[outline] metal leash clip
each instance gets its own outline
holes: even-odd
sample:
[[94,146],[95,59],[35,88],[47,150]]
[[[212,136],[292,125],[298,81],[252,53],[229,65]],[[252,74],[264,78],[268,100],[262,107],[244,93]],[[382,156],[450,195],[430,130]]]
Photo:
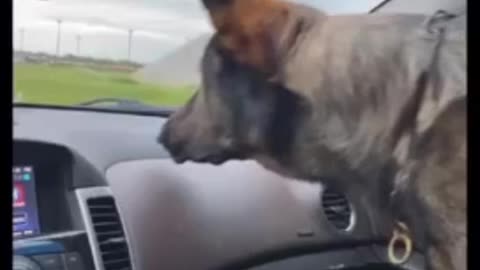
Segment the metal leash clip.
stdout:
[[[412,240],[410,239],[408,227],[402,222],[398,222],[396,227],[393,232],[393,235],[389,243],[388,250],[388,255],[390,263],[397,265],[401,265],[407,262],[411,256],[413,248]],[[399,251],[396,248],[400,246],[401,248],[399,249],[404,251],[399,253],[402,253],[398,255]]]

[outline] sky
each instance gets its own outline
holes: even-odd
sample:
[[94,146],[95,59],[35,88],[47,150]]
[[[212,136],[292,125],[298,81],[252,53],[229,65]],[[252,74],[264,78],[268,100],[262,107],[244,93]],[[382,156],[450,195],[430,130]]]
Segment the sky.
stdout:
[[[14,6],[14,20],[13,24],[14,42],[14,48],[37,52],[45,52],[54,54],[56,50],[58,26],[57,20],[61,20],[60,29],[60,54],[70,54],[119,60],[128,58],[128,28],[133,30],[131,54],[131,60],[143,63],[153,62],[171,52],[177,47],[201,35],[212,31],[207,15],[202,6],[200,0],[13,0]],[[320,8],[332,14],[367,12],[382,0],[295,0],[303,3]]]

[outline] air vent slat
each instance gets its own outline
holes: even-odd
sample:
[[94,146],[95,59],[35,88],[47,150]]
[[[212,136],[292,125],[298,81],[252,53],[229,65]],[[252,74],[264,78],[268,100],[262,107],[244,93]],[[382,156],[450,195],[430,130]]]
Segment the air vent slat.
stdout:
[[131,270],[131,263],[127,243],[119,215],[112,197],[103,197],[86,200],[89,208],[91,219],[96,235],[101,256],[105,270]]
[[326,216],[327,214],[330,218],[331,219],[335,219],[339,220],[348,219],[350,216],[350,212],[348,211],[341,211],[325,210]]
[[104,260],[104,264],[107,269],[112,269],[113,266],[115,270],[116,269],[123,267],[129,267],[130,263],[130,260],[128,259],[118,259],[114,260]]
[[126,252],[128,253],[128,250],[125,248],[121,248],[123,249],[111,250],[113,251],[108,251],[101,253],[104,254],[106,256],[118,254]]
[[322,206],[324,214],[327,219],[335,228],[340,230],[345,231],[350,229],[352,225],[352,221],[353,213],[349,202],[345,195],[342,194],[329,189],[325,189],[322,194]]
[[[123,235],[122,231],[109,231],[105,232],[98,232],[97,235],[97,240],[98,238],[100,242],[107,240],[111,238],[118,238],[123,236]],[[100,240],[101,239],[103,240]]]
[[128,255],[128,251],[119,251],[115,252],[112,252],[107,254],[103,253],[103,255],[105,259],[105,261],[110,261],[119,259],[124,258]]
[[94,217],[102,218],[106,218],[106,217],[114,219],[118,219],[118,216],[116,214],[110,213],[94,213],[92,212],[91,216]]
[[325,204],[334,205],[341,205],[347,202],[348,201],[344,198],[340,198],[332,197],[330,198],[324,198],[325,201],[324,202]]
[[107,205],[96,205],[91,208],[91,212],[106,213],[110,213],[116,209],[111,206]]

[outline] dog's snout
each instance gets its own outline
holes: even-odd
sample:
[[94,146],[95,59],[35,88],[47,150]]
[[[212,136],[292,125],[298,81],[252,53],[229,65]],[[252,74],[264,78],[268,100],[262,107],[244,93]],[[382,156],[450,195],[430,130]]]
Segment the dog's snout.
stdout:
[[179,140],[178,139],[176,140],[173,135],[172,130],[168,122],[164,127],[160,133],[160,134],[157,139],[157,142],[161,144],[169,151],[171,155],[175,156],[180,154],[182,150],[184,144]]
[[163,145],[167,150],[171,152],[176,152],[172,150],[178,147],[175,147],[175,143],[173,142],[171,128],[168,126],[171,126],[167,123],[164,127],[160,133],[160,134],[157,139],[157,142]]
[[169,130],[167,126],[165,125],[163,129],[160,132],[159,136],[157,137],[157,141],[159,144],[166,145],[168,144],[169,135],[168,134]]

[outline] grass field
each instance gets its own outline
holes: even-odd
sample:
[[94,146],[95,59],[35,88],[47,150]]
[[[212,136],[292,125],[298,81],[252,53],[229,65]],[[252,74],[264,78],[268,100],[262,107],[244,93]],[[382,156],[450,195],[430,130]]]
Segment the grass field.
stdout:
[[55,66],[28,64],[16,64],[14,77],[15,87],[15,95],[21,98],[21,102],[44,104],[67,105],[73,105],[82,102],[100,98],[124,98],[138,100],[148,104],[157,105],[173,106],[183,104],[192,94],[192,87],[165,87],[138,82],[131,78],[130,74],[119,72],[111,72],[97,71],[89,69],[69,66]]

